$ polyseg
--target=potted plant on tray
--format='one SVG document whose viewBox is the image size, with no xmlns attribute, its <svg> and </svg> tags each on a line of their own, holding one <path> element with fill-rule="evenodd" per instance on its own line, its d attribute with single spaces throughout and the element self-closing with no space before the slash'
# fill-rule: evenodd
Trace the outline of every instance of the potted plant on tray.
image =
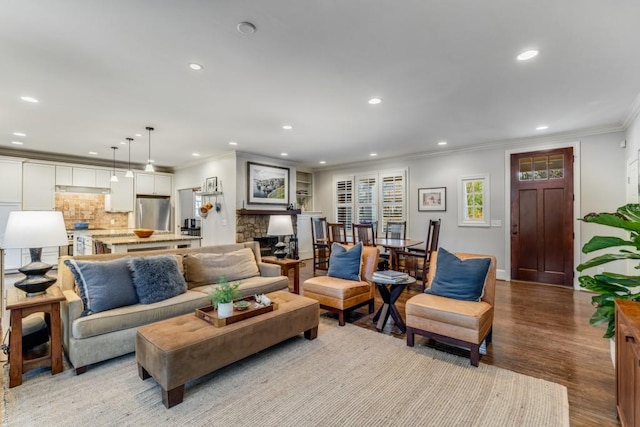
<svg viewBox="0 0 640 427">
<path fill-rule="evenodd" d="M 231 316 L 233 312 L 233 303 L 234 299 L 238 298 L 239 293 L 238 291 L 239 283 L 231 284 L 223 277 L 219 278 L 218 286 L 211 292 L 210 297 L 213 305 L 218 311 L 218 316 L 221 318 L 225 318 Z"/>
<path fill-rule="evenodd" d="M 616 213 L 592 213 L 585 216 L 582 221 L 604 225 L 621 229 L 631 233 L 628 239 L 611 236 L 595 236 L 583 246 L 582 251 L 584 254 L 599 250 L 623 246 L 617 253 L 607 253 L 593 258 L 578 266 L 576 270 L 580 271 L 617 260 L 640 260 L 640 204 L 627 204 L 617 209 Z M 614 299 L 622 299 L 634 301 L 640 301 L 640 276 L 633 276 L 609 272 L 602 272 L 592 276 L 588 275 L 583 275 L 579 277 L 580 286 L 597 294 L 592 297 L 592 304 L 597 308 L 590 319 L 590 323 L 593 327 L 607 322 L 607 328 L 603 338 L 613 338 L 615 334 L 615 312 Z M 635 269 L 640 269 L 640 265 L 636 265 Z"/>
</svg>

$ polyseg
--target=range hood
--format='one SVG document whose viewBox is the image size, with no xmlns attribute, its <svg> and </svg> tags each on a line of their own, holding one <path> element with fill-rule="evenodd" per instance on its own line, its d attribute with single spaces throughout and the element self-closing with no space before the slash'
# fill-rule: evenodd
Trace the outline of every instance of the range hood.
<svg viewBox="0 0 640 427">
<path fill-rule="evenodd" d="M 56 192 L 72 193 L 99 194 L 110 194 L 110 188 L 83 187 L 77 186 L 70 186 L 56 185 L 55 188 Z"/>
</svg>

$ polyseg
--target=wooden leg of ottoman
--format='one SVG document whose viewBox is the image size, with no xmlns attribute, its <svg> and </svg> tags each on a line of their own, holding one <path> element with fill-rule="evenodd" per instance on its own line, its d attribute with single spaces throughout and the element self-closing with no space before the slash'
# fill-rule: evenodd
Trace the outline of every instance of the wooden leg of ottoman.
<svg viewBox="0 0 640 427">
<path fill-rule="evenodd" d="M 304 332 L 305 339 L 312 340 L 316 338 L 317 338 L 318 328 L 317 326 Z"/>
<path fill-rule="evenodd" d="M 182 385 L 168 391 L 163 389 L 162 390 L 162 401 L 167 409 L 172 407 L 182 402 L 184 397 L 185 386 Z"/>
<path fill-rule="evenodd" d="M 142 380 L 145 380 L 151 377 L 151 376 L 145 368 L 139 363 L 137 364 L 138 368 L 138 372 L 139 376 Z"/>
</svg>

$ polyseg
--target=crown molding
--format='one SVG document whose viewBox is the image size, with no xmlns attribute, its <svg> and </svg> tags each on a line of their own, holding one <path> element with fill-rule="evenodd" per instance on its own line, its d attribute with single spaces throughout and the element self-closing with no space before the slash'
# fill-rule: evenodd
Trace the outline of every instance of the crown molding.
<svg viewBox="0 0 640 427">
<path fill-rule="evenodd" d="M 625 130 L 633 123 L 640 113 L 640 92 L 636 97 L 631 105 L 629 112 L 629 113 L 623 123 L 623 126 Z"/>
<path fill-rule="evenodd" d="M 0 147 L 0 156 L 15 157 L 24 159 L 63 163 L 68 163 L 78 165 L 85 165 L 109 168 L 113 168 L 113 160 L 70 155 L 32 150 L 20 149 L 13 149 L 9 147 Z M 173 168 L 153 164 L 157 172 L 172 173 L 174 172 Z M 142 172 L 147 164 L 131 163 L 131 166 L 134 171 L 138 170 Z M 116 161 L 116 169 L 128 169 L 129 162 Z"/>
</svg>

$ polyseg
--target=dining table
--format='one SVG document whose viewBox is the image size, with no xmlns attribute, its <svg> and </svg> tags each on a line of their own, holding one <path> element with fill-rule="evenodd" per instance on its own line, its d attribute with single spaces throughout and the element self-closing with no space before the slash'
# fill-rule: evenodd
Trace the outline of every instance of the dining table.
<svg viewBox="0 0 640 427">
<path fill-rule="evenodd" d="M 376 238 L 375 239 L 375 246 L 381 246 L 389 250 L 389 268 L 393 270 L 398 264 L 398 259 L 397 252 L 403 250 L 408 247 L 414 246 L 423 243 L 423 240 L 405 239 Z M 347 236 L 347 243 L 353 244 L 353 236 Z"/>
</svg>

